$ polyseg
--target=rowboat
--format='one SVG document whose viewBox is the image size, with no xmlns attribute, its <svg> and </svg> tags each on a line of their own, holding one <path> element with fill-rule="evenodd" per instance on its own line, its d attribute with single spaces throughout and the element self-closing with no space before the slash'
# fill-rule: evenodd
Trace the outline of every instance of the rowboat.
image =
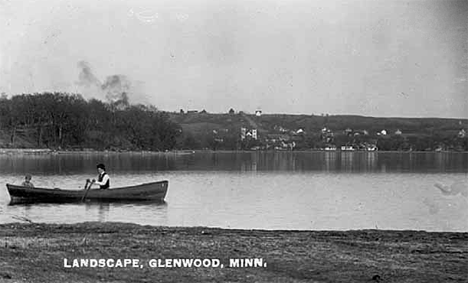
<svg viewBox="0 0 468 283">
<path fill-rule="evenodd" d="M 117 188 L 103 189 L 75 190 L 40 188 L 27 187 L 10 184 L 6 184 L 9 193 L 11 198 L 11 203 L 24 202 L 69 202 L 92 201 L 105 201 L 109 202 L 118 201 L 164 201 L 168 187 L 168 180 L 148 183 L 137 185 Z"/>
</svg>

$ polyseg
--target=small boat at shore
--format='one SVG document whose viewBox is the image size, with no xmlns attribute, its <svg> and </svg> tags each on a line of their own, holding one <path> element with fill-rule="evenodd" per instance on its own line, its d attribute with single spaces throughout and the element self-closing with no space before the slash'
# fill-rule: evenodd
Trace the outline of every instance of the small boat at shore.
<svg viewBox="0 0 468 283">
<path fill-rule="evenodd" d="M 139 185 L 107 189 L 66 190 L 57 188 L 53 189 L 47 188 L 40 188 L 28 187 L 10 184 L 6 184 L 9 193 L 11 198 L 11 203 L 26 202 L 51 202 L 55 203 L 66 202 L 97 201 L 108 202 L 131 201 L 164 201 L 168 187 L 168 180 L 141 184 Z"/>
</svg>

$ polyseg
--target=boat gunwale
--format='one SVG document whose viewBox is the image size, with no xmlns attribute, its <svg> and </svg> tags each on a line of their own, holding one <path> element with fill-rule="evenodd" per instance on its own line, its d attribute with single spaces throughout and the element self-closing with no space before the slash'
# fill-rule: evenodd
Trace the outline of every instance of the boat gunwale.
<svg viewBox="0 0 468 283">
<path fill-rule="evenodd" d="M 129 201 L 133 202 L 148 201 L 164 202 L 165 197 L 168 189 L 168 180 L 151 182 L 130 186 L 120 187 L 113 189 L 92 189 L 88 191 L 84 189 L 74 190 L 58 189 L 54 189 L 39 187 L 29 187 L 7 183 L 7 189 L 10 196 L 10 204 L 29 203 L 65 203 L 90 201 L 101 202 L 124 202 Z M 83 197 L 85 195 L 88 197 Z"/>
<path fill-rule="evenodd" d="M 20 189 L 39 192 L 59 192 L 74 193 L 81 192 L 85 191 L 85 189 L 75 190 L 56 188 L 34 187 L 30 187 L 19 185 L 11 184 L 7 183 L 6 185 L 9 192 L 11 186 L 13 189 Z M 126 190 L 134 188 L 148 186 L 152 185 L 168 183 L 168 180 L 164 180 L 162 181 L 150 182 L 141 184 L 122 187 L 119 187 L 106 189 L 106 191 L 119 191 Z M 94 189 L 89 189 L 92 190 L 101 190 L 98 188 Z"/>
</svg>

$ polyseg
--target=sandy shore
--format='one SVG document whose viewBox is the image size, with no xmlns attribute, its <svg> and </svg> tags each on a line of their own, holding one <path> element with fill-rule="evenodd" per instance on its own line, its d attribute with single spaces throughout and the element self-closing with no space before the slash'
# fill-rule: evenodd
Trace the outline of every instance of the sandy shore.
<svg viewBox="0 0 468 283">
<path fill-rule="evenodd" d="M 97 223 L 93 222 L 73 225 L 43 224 L 0 224 L 0 282 L 194 282 L 427 282 L 467 282 L 468 233 L 430 233 L 418 231 L 391 231 L 373 230 L 340 232 L 324 231 L 286 231 L 230 230 L 207 228 L 182 228 L 145 226 L 117 223 Z M 152 267 L 153 259 L 160 259 L 167 265 L 167 259 L 218 259 L 224 267 L 172 267 Z M 73 259 L 113 259 L 104 265 L 116 265 L 119 259 L 138 259 L 138 267 L 73 267 Z M 229 267 L 231 259 L 257 258 L 263 261 L 259 267 Z"/>
</svg>

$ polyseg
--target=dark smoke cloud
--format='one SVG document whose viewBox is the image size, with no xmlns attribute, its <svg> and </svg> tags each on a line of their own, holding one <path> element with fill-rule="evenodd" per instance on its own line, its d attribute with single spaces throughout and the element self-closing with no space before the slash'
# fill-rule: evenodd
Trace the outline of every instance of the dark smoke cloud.
<svg viewBox="0 0 468 283">
<path fill-rule="evenodd" d="M 130 101 L 134 103 L 148 103 L 142 91 L 141 84 L 132 84 L 131 80 L 126 75 L 115 75 L 107 76 L 103 83 L 102 83 L 92 71 L 90 64 L 85 61 L 80 61 L 77 65 L 80 71 L 79 75 L 79 79 L 77 83 L 82 89 L 84 95 L 89 98 L 95 98 L 107 101 L 113 103 L 121 103 L 126 104 Z"/>
<path fill-rule="evenodd" d="M 80 70 L 79 79 L 78 83 L 80 86 L 89 87 L 95 86 L 100 88 L 101 84 L 101 83 L 93 73 L 88 63 L 84 61 L 80 61 L 77 65 Z"/>
<path fill-rule="evenodd" d="M 111 102 L 124 101 L 128 99 L 128 95 L 131 91 L 131 87 L 132 87 L 131 83 L 127 77 L 123 75 L 113 75 L 107 77 L 105 81 L 101 86 L 101 88 L 104 92 L 107 100 Z"/>
</svg>

